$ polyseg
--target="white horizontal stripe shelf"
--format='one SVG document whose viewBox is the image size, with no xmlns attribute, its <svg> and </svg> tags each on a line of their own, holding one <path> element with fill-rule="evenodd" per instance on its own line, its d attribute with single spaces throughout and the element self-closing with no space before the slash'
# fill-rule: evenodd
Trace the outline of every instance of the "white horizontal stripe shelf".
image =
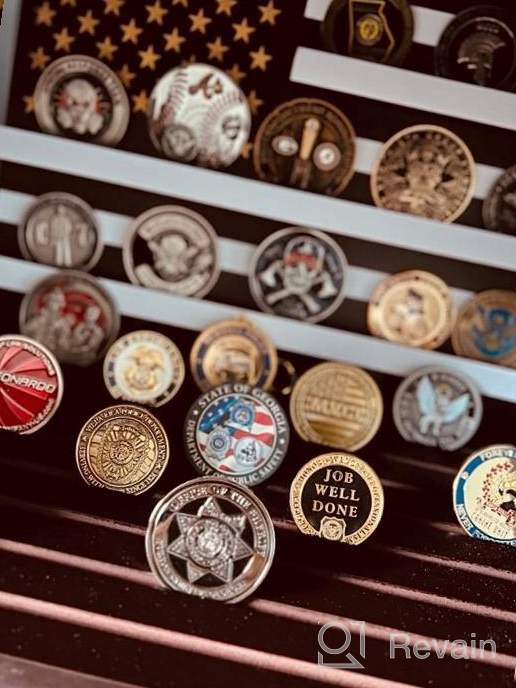
<svg viewBox="0 0 516 688">
<path fill-rule="evenodd" d="M 110 280 L 100 280 L 114 298 L 122 315 L 199 332 L 217 320 L 242 315 L 249 317 L 270 336 L 277 348 L 283 351 L 328 360 L 347 362 L 378 372 L 404 377 L 417 368 L 432 365 L 446 366 L 464 373 L 474 380 L 484 395 L 510 402 L 516 402 L 516 370 L 433 351 L 420 350 L 388 342 L 368 336 L 338 330 L 321 325 L 316 325 L 202 300 L 190 299 Z M 28 262 L 0 256 L 0 288 L 20 293 L 27 293 L 37 281 L 55 273 L 53 269 Z"/>
<path fill-rule="evenodd" d="M 310 193 L 155 158 L 8 127 L 0 126 L 0 160 L 76 176 L 204 204 L 292 225 L 308 226 L 344 236 L 516 272 L 516 237 L 470 228 L 456 224 L 450 225 L 380 209 L 371 206 Z"/>
</svg>

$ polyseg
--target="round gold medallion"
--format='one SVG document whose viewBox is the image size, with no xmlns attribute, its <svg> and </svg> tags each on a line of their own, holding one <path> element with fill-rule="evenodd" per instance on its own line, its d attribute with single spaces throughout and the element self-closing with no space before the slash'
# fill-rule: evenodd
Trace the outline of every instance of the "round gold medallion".
<svg viewBox="0 0 516 688">
<path fill-rule="evenodd" d="M 80 431 L 76 446 L 76 459 L 80 475 L 89 485 L 135 495 L 140 494 L 151 488 L 161 476 L 169 460 L 169 444 L 164 428 L 152 414 L 142 408 L 130 405 L 120 405 L 105 409 L 95 414 Z"/>
<path fill-rule="evenodd" d="M 190 356 L 191 371 L 197 385 L 203 392 L 226 383 L 243 383 L 268 390 L 276 377 L 278 365 L 277 352 L 271 341 L 254 324 L 242 317 L 219 321 L 203 331 L 193 345 Z"/>
<path fill-rule="evenodd" d="M 303 440 L 349 451 L 358 450 L 372 440 L 379 428 L 383 417 L 383 401 L 381 393 L 374 379 L 366 372 L 357 367 L 341 363 L 324 363 L 316 366 L 305 373 L 297 382 L 292 393 L 290 403 L 290 413 L 292 422 L 298 434 Z"/>
<path fill-rule="evenodd" d="M 410 270 L 390 276 L 377 287 L 370 300 L 368 311 L 368 328 L 374 336 L 419 348 L 436 349 L 448 339 L 452 330 L 456 314 L 455 307 L 448 287 L 445 282 L 435 275 L 424 271 Z"/>
</svg>

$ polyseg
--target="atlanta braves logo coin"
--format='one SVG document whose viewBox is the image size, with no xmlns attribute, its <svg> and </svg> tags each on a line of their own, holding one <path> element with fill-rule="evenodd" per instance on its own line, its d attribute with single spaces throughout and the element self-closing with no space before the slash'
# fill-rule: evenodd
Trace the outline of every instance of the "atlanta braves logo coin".
<svg viewBox="0 0 516 688">
<path fill-rule="evenodd" d="M 383 417 L 383 401 L 381 393 L 374 379 L 366 372 L 356 367 L 340 363 L 323 363 L 314 367 L 301 376 L 295 385 L 290 400 L 290 416 L 296 431 L 303 440 L 349 451 L 358 450 L 372 440 L 379 428 Z"/>
<path fill-rule="evenodd" d="M 487 290 L 476 295 L 461 308 L 459 312 L 456 325 L 452 335 L 452 343 L 454 351 L 459 355 L 509 366 L 516 365 L 516 293 L 506 290 Z"/>
<path fill-rule="evenodd" d="M 218 322 L 204 330 L 196 340 L 191 350 L 190 359 L 191 372 L 198 387 L 203 391 L 227 383 L 246 383 L 252 386 L 269 389 L 275 379 L 278 367 L 278 359 L 276 350 L 271 341 L 253 324 L 245 318 L 239 317 Z"/>
<path fill-rule="evenodd" d="M 279 315 L 315 322 L 323 320 L 336 310 L 344 299 L 348 265 L 344 254 L 336 242 L 321 232 L 299 228 L 289 228 L 272 234 L 257 249 L 250 268 L 250 286 L 253 297 L 261 309 Z"/>
<path fill-rule="evenodd" d="M 327 48 L 335 52 L 359 58 L 396 65 L 402 64 L 411 47 L 414 28 L 413 14 L 407 0 L 333 0 L 326 13 L 322 27 L 323 38 Z"/>
<path fill-rule="evenodd" d="M 20 335 L 0 335 L 0 428 L 23 434 L 32 434 L 45 425 L 53 416 L 61 403 L 63 392 L 63 380 L 59 364 L 49 350 L 37 342 Z"/>
<path fill-rule="evenodd" d="M 254 486 L 268 479 L 279 467 L 285 457 L 289 442 L 289 424 L 283 409 L 273 397 L 262 389 L 244 384 L 226 384 L 209 391 L 197 400 L 188 413 L 184 428 L 184 440 L 186 452 L 197 471 L 202 475 L 223 475 L 249 486 Z"/>
<path fill-rule="evenodd" d="M 149 128 L 152 141 L 157 150 L 167 157 L 183 162 L 191 162 L 215 168 L 228 166 L 238 158 L 249 137 L 251 125 L 251 114 L 245 95 L 238 85 L 224 72 L 210 65 L 198 63 L 191 63 L 172 69 L 160 79 L 152 92 L 149 110 Z"/>
<path fill-rule="evenodd" d="M 58 134 L 96 143 L 114 146 L 124 137 L 128 126 L 130 114 L 130 105 L 125 89 L 117 76 L 103 62 L 84 55 L 65 56 L 53 62 L 42 74 L 36 86 L 34 97 L 36 118 L 41 129 L 49 134 Z"/>
<path fill-rule="evenodd" d="M 355 152 L 355 132 L 347 117 L 338 109 L 330 103 L 315 99 L 301 98 L 284 103 L 270 113 L 262 123 L 257 133 L 253 150 L 255 170 L 260 178 L 267 181 L 335 196 L 340 194 L 352 177 Z"/>
<path fill-rule="evenodd" d="M 351 454 L 332 453 L 319 456 L 308 462 L 296 475 L 290 489 L 290 509 L 295 522 L 302 533 L 346 544 L 358 545 L 368 538 L 378 526 L 383 513 L 384 503 L 383 488 L 377 475 L 367 463 Z"/>
<path fill-rule="evenodd" d="M 500 7 L 481 5 L 467 9 L 456 15 L 448 25 L 440 38 L 435 54 L 435 64 L 437 74 L 444 77 L 484 86 L 510 90 L 516 82 L 516 22 L 509 12 Z"/>
<path fill-rule="evenodd" d="M 19 226 L 18 235 L 20 249 L 26 259 L 60 268 L 68 268 L 89 270 L 97 263 L 102 252 L 102 244 L 98 227 L 91 207 L 79 198 L 68 193 L 50 193 L 39 197 L 27 210 Z"/>
<path fill-rule="evenodd" d="M 185 368 L 181 353 L 176 345 L 168 338 L 157 332 L 144 330 L 132 332 L 122 337 L 110 347 L 104 359 L 104 381 L 109 392 L 116 399 L 157 407 L 165 404 L 177 394 L 184 380 Z"/>
<path fill-rule="evenodd" d="M 185 296 L 195 296 L 199 298 L 205 295 L 213 288 L 219 277 L 217 235 L 208 221 L 197 213 L 186 208 L 175 206 L 163 206 L 149 210 L 134 221 L 123 247 L 123 259 L 126 272 L 132 283 Z"/>
<path fill-rule="evenodd" d="M 149 412 L 142 408 L 130 405 L 120 405 L 105 409 L 95 414 L 84 426 L 79 434 L 76 446 L 76 461 L 82 479 L 91 486 L 137 495 L 149 490 L 163 474 L 169 459 L 169 444 L 164 428 L 158 420 Z"/>
<path fill-rule="evenodd" d="M 247 597 L 258 588 L 265 578 L 272 564 L 275 548 L 275 534 L 272 521 L 263 503 L 248 489 L 232 481 L 219 478 L 198 478 L 177 487 L 158 503 L 151 516 L 146 537 L 146 549 L 149 566 L 162 585 L 186 594 L 227 603 L 235 603 Z"/>
<path fill-rule="evenodd" d="M 49 348 L 61 362 L 85 366 L 90 365 L 101 358 L 116 337 L 120 326 L 119 316 L 112 299 L 96 279 L 82 273 L 71 271 L 63 271 L 41 281 L 23 299 L 20 311 L 20 330 L 26 335 L 35 339 Z"/>
<path fill-rule="evenodd" d="M 448 286 L 439 277 L 424 271 L 412 270 L 393 275 L 381 282 L 372 295 L 368 309 L 368 325 L 372 335 L 396 342 L 417 347 L 431 349 L 437 348 L 448 339 L 455 321 L 455 307 Z"/>
<path fill-rule="evenodd" d="M 417 125 L 403 130 L 396 134 L 384 145 L 374 167 L 371 177 L 371 192 L 376 205 L 383 208 L 445 222 L 453 222 L 465 211 L 473 197 L 476 173 L 473 157 L 463 141 L 450 131 L 441 127 L 430 125 Z"/>
<path fill-rule="evenodd" d="M 403 381 L 396 392 L 393 403 L 393 415 L 396 426 L 401 435 L 408 441 L 449 451 L 453 451 L 467 444 L 477 431 L 482 418 L 483 407 L 481 397 L 475 385 L 461 374 L 438 367 L 428 367 L 417 371 Z"/>
<path fill-rule="evenodd" d="M 483 218 L 486 228 L 493 231 L 498 231 L 510 234 L 516 234 L 516 165 L 503 172 L 498 179 L 485 200 L 483 206 Z"/>
<path fill-rule="evenodd" d="M 508 445 L 494 445 L 473 453 L 466 461 L 460 470 L 454 482 L 454 507 L 459 523 L 470 536 L 503 544 L 516 546 L 516 448 Z"/>
</svg>

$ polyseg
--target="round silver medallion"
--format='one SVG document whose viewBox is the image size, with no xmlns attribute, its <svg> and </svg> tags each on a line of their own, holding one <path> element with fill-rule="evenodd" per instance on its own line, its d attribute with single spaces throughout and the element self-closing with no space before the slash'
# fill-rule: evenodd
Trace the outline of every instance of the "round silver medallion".
<svg viewBox="0 0 516 688">
<path fill-rule="evenodd" d="M 403 381 L 396 392 L 393 403 L 393 415 L 397 429 L 406 440 L 428 446 L 437 447 L 443 450 L 453 451 L 467 444 L 476 432 L 482 419 L 483 409 L 482 399 L 475 385 L 469 380 L 457 372 L 438 367 L 427 367 L 414 372 Z"/>
<path fill-rule="evenodd" d="M 202 297 L 212 289 L 219 277 L 217 235 L 208 221 L 196 212 L 177 206 L 162 206 L 149 210 L 134 221 L 123 247 L 123 259 L 126 272 L 132 283 L 173 293 L 178 295 Z"/>
<path fill-rule="evenodd" d="M 283 316 L 314 322 L 318 322 L 326 318 L 337 309 L 344 299 L 347 278 L 348 264 L 343 252 L 333 239 L 321 232 L 307 229 L 294 227 L 278 231 L 266 239 L 257 249 L 250 268 L 250 289 L 257 304 L 262 310 Z"/>
<path fill-rule="evenodd" d="M 124 87 L 116 74 L 102 62 L 91 57 L 83 55 L 74 55 L 61 58 L 51 63 L 38 80 L 34 94 L 35 112 L 38 124 L 44 132 L 72 137 L 85 141 L 114 146 L 124 137 L 128 126 L 130 115 L 130 104 Z"/>
<path fill-rule="evenodd" d="M 198 63 L 191 63 L 172 69 L 159 80 L 152 93 L 149 111 L 149 128 L 151 138 L 156 149 L 169 158 L 183 162 L 194 162 L 200 165 L 214 168 L 228 166 L 237 159 L 248 139 L 251 126 L 251 115 L 247 100 L 242 90 L 226 73 L 210 65 Z"/>
<path fill-rule="evenodd" d="M 200 478 L 178 486 L 157 504 L 151 516 L 146 537 L 146 551 L 150 568 L 163 585 L 177 591 L 203 598 L 231 603 L 240 601 L 257 589 L 266 576 L 272 564 L 275 548 L 275 534 L 271 518 L 262 502 L 248 489 L 229 480 L 213 478 Z"/>
<path fill-rule="evenodd" d="M 89 270 L 97 263 L 102 252 L 102 245 L 92 208 L 78 197 L 65 193 L 48 193 L 36 199 L 27 210 L 18 228 L 18 239 L 21 251 L 26 259 L 60 268 Z"/>
</svg>

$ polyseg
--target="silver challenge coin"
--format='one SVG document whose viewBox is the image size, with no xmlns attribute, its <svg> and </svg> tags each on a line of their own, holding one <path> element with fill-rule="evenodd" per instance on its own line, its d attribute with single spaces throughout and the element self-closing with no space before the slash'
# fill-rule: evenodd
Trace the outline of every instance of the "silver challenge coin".
<svg viewBox="0 0 516 688">
<path fill-rule="evenodd" d="M 65 193 L 48 193 L 36 199 L 27 210 L 18 228 L 18 238 L 20 249 L 26 259 L 60 268 L 89 270 L 98 262 L 103 250 L 98 228 L 92 208 L 78 197 Z"/>
<path fill-rule="evenodd" d="M 166 291 L 179 295 L 201 297 L 207 294 L 217 282 L 220 272 L 218 262 L 218 238 L 213 228 L 207 220 L 197 213 L 186 208 L 175 206 L 162 206 L 150 210 L 138 217 L 133 223 L 123 247 L 123 260 L 126 273 L 133 284 Z"/>
<path fill-rule="evenodd" d="M 115 146 L 122 139 L 126 132 L 130 117 L 130 105 L 124 86 L 114 72 L 102 62 L 91 57 L 82 55 L 74 55 L 61 58 L 51 63 L 38 80 L 34 95 L 35 113 L 38 124 L 44 132 L 77 138 L 83 141 Z"/>
<path fill-rule="evenodd" d="M 60 362 L 86 366 L 90 365 L 102 358 L 108 348 L 116 338 L 120 325 L 120 319 L 114 303 L 108 293 L 96 279 L 83 273 L 72 271 L 63 271 L 43 280 L 24 296 L 20 310 L 20 329 L 23 334 L 36 340 L 51 350 Z"/>
<path fill-rule="evenodd" d="M 210 65 L 193 63 L 172 69 L 160 79 L 152 92 L 149 110 L 149 130 L 152 141 L 157 150 L 167 157 L 182 162 L 192 163 L 215 168 L 228 166 L 238 158 L 249 137 L 251 126 L 250 108 L 242 90 L 226 73 Z"/>
<path fill-rule="evenodd" d="M 244 599 L 256 590 L 265 578 L 272 564 L 275 550 L 275 533 L 271 518 L 262 502 L 248 489 L 231 481 L 214 478 L 200 478 L 178 486 L 157 504 L 151 516 L 146 536 L 146 549 L 149 566 L 162 585 L 176 591 L 206 599 L 234 603 Z"/>
<path fill-rule="evenodd" d="M 516 235 L 516 165 L 504 171 L 501 176 L 497 179 L 489 194 L 485 200 L 483 206 L 483 219 L 486 228 L 493 231 L 500 231 L 509 234 Z"/>
<path fill-rule="evenodd" d="M 295 227 L 278 231 L 266 239 L 256 250 L 250 269 L 250 289 L 257 304 L 262 310 L 283 316 L 314 322 L 318 322 L 328 317 L 339 307 L 345 296 L 348 271 L 348 263 L 343 252 L 335 241 L 323 233 L 318 231 Z"/>
<path fill-rule="evenodd" d="M 393 403 L 393 415 L 396 426 L 401 435 L 408 441 L 448 451 L 453 451 L 467 444 L 475 434 L 482 420 L 483 410 L 482 398 L 474 384 L 469 380 L 456 372 L 438 367 L 427 367 L 414 372 L 403 381 L 396 392 Z"/>
<path fill-rule="evenodd" d="M 289 424 L 283 409 L 273 397 L 262 389 L 241 383 L 222 385 L 207 392 L 196 401 L 188 413 L 184 428 L 184 441 L 186 453 L 200 475 L 222 475 L 248 486 L 254 486 L 267 480 L 279 467 L 285 457 L 289 442 Z"/>
</svg>

